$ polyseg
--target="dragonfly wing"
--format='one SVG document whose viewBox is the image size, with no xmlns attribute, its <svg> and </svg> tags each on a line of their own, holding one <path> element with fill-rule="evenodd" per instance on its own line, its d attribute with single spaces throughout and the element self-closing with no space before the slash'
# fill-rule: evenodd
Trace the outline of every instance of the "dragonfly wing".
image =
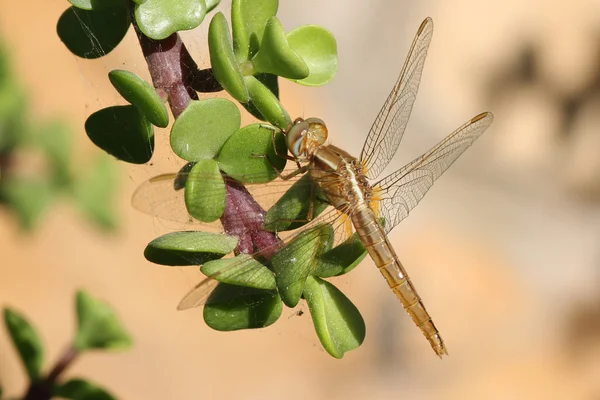
<svg viewBox="0 0 600 400">
<path fill-rule="evenodd" d="M 492 123 L 493 117 L 491 113 L 487 112 L 476 116 L 452 133 L 426 153 L 397 171 L 384 178 L 375 184 L 376 197 L 380 199 L 379 204 L 380 215 L 385 219 L 385 232 L 390 232 L 396 225 L 402 221 L 424 196 L 434 182 Z"/>
<path fill-rule="evenodd" d="M 433 34 L 433 21 L 428 17 L 421 25 L 413 42 L 397 81 L 376 118 L 370 130 L 360 156 L 360 160 L 366 168 L 366 174 L 368 178 L 375 179 L 390 162 L 397 150 L 408 122 L 416 97 L 427 53 Z"/>
<path fill-rule="evenodd" d="M 212 230 L 221 229 L 219 222 L 205 223 L 193 220 L 186 207 L 185 198 L 185 180 L 193 179 L 199 182 L 205 182 L 208 187 L 212 187 L 215 179 L 214 175 L 204 176 L 197 174 L 191 175 L 185 172 L 158 175 L 144 182 L 137 188 L 132 197 L 132 204 L 134 208 L 146 214 L 165 220 L 189 224 L 193 223 Z M 301 176 L 284 181 L 278 179 L 269 183 L 251 184 L 243 183 L 250 194 L 263 208 L 268 209 L 294 184 L 298 181 Z M 224 176 L 226 182 L 230 180 L 232 185 L 238 185 L 240 183 Z M 204 193 L 210 195 L 205 189 Z"/>
<path fill-rule="evenodd" d="M 315 258 L 319 255 L 316 248 L 323 248 L 325 240 L 331 240 L 334 246 L 346 239 L 348 234 L 346 220 L 338 210 L 331 208 L 303 227 L 291 232 L 278 233 L 284 238 L 278 243 L 263 249 L 250 257 L 246 256 L 239 257 L 217 273 L 209 276 L 204 279 L 188 292 L 179 303 L 178 310 L 183 310 L 204 305 L 222 278 L 227 277 L 227 283 L 238 282 L 242 289 L 247 286 L 265 289 L 264 284 L 264 266 L 261 271 L 256 264 L 257 260 L 269 259 L 273 261 L 282 256 L 287 258 L 290 248 L 294 255 L 293 260 L 286 260 L 290 267 L 283 271 L 278 271 L 279 275 L 291 274 L 297 276 L 299 280 L 304 279 L 302 275 L 312 272 L 316 269 Z M 325 225 L 331 225 L 331 232 L 321 229 Z M 307 234 L 314 233 L 312 239 L 307 241 Z M 289 248 L 289 246 L 295 242 L 295 247 Z M 321 237 L 325 233 L 327 238 Z"/>
</svg>

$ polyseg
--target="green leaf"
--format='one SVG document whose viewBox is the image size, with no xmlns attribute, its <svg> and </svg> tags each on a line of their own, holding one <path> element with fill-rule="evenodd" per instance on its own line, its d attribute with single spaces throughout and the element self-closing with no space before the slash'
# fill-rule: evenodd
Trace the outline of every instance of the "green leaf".
<svg viewBox="0 0 600 400">
<path fill-rule="evenodd" d="M 249 255 L 245 254 L 241 254 L 236 257 L 206 262 L 201 268 L 202 273 L 219 281 L 228 284 L 258 289 L 275 290 L 276 286 L 275 277 L 272 271 Z"/>
<path fill-rule="evenodd" d="M 78 400 L 115 400 L 117 399 L 104 389 L 86 380 L 75 378 L 61 384 L 55 385 L 53 389 L 53 396 L 67 399 Z"/>
<path fill-rule="evenodd" d="M 13 343 L 18 352 L 23 363 L 30 381 L 34 382 L 40 379 L 44 356 L 44 352 L 42 344 L 38 334 L 34 328 L 24 317 L 14 310 L 5 307 L 4 312 L 4 321 Z"/>
<path fill-rule="evenodd" d="M 221 283 L 217 286 L 208 299 L 203 312 L 205 321 L 207 325 L 216 330 L 223 331 L 230 331 L 244 329 L 251 329 L 262 328 L 271 325 L 280 317 L 282 310 L 282 304 L 280 299 L 276 292 L 272 292 L 261 290 L 230 285 Z"/>
<path fill-rule="evenodd" d="M 74 7 L 71 7 L 63 13 L 58 22 L 57 27 L 57 33 L 61 40 L 69 50 L 76 56 L 87 59 L 93 59 L 105 56 L 109 53 L 119 44 L 126 34 L 130 24 L 129 14 L 125 7 L 111 8 L 100 10 L 88 11 L 79 9 Z"/>
<path fill-rule="evenodd" d="M 172 128 L 170 141 L 173 151 L 180 157 L 188 161 L 196 161 L 214 158 L 221 149 L 226 141 L 240 128 L 241 116 L 239 109 L 234 103 L 226 99 L 215 98 L 201 101 L 192 101 L 176 120 Z"/>
<path fill-rule="evenodd" d="M 162 40 L 179 31 L 193 29 L 199 26 L 207 13 L 205 0 L 146 0 L 145 2 L 135 5 L 135 18 L 141 31 L 147 36 L 156 40 Z"/>
<path fill-rule="evenodd" d="M 3 178 L 1 194 L 5 201 L 9 204 L 19 220 L 21 227 L 27 230 L 33 229 L 41 217 L 47 210 L 54 198 L 55 192 L 50 182 L 37 178 L 15 177 Z"/>
<path fill-rule="evenodd" d="M 247 76 L 243 78 L 247 87 L 251 102 L 251 106 L 255 108 L 265 120 L 284 131 L 293 123 L 287 112 L 274 93 L 266 86 L 253 76 Z M 245 105 L 248 110 L 249 108 Z"/>
<path fill-rule="evenodd" d="M 116 315 L 110 306 L 103 302 L 94 298 L 84 291 L 79 291 L 76 296 L 77 322 L 78 327 L 75 340 L 75 348 L 80 351 L 95 349 L 99 349 L 116 350 L 129 348 L 132 344 L 132 340 L 129 335 L 119 321 Z"/>
<path fill-rule="evenodd" d="M 219 12 L 213 17 L 209 26 L 208 39 L 211 64 L 215 77 L 224 89 L 234 98 L 241 103 L 247 103 L 249 100 L 248 90 L 246 88 L 242 73 L 235 57 L 233 50 L 233 45 L 226 19 L 223 13 Z"/>
<path fill-rule="evenodd" d="M 356 267 L 366 256 L 367 252 L 356 232 L 354 234 L 339 245 L 330 250 L 319 257 L 319 266 L 314 275 L 324 278 L 346 274 Z"/>
<path fill-rule="evenodd" d="M 239 130 L 226 142 L 217 158 L 221 170 L 228 174 L 232 178 L 245 183 L 259 183 L 271 181 L 278 176 L 275 167 L 279 171 L 283 170 L 287 160 L 278 156 L 277 154 L 286 154 L 285 138 L 280 132 L 276 133 L 275 139 L 277 151 L 273 150 L 273 131 L 260 124 L 251 124 Z"/>
<path fill-rule="evenodd" d="M 258 74 L 254 77 L 261 83 L 274 95 L 276 99 L 279 99 L 279 93 L 278 76 L 270 74 Z M 250 99 L 250 102 L 241 104 L 246 110 L 256 118 L 263 121 L 267 120 L 258 109 Z M 285 110 L 281 111 L 284 107 L 280 104 L 275 103 L 277 108 L 281 108 L 275 113 L 277 113 L 285 115 Z M 269 96 L 268 102 L 272 96 Z M 263 87 L 258 90 L 263 90 Z"/>
<path fill-rule="evenodd" d="M 115 157 L 126 162 L 138 164 L 146 163 L 151 159 L 154 147 L 154 130 L 150 122 L 140 114 L 134 106 L 112 106 L 98 111 L 89 116 L 85 124 L 86 132 L 94 144 Z"/>
<path fill-rule="evenodd" d="M 302 79 L 297 79 L 291 78 L 294 82 L 307 86 L 322 86 L 329 82 L 335 77 L 338 67 L 337 44 L 335 38 L 331 32 L 322 27 L 314 25 L 307 25 L 296 28 L 287 35 L 287 39 L 291 48 L 300 55 L 310 70 L 310 74 Z"/>
<path fill-rule="evenodd" d="M 270 18 L 276 15 L 278 8 L 278 0 L 233 0 L 231 8 L 231 14 L 233 34 L 233 46 L 238 61 L 241 62 L 251 59 L 258 50 L 264 34 L 265 27 Z"/>
<path fill-rule="evenodd" d="M 342 358 L 346 352 L 356 349 L 361 345 L 365 337 L 366 329 L 364 322 L 358 310 L 347 297 L 332 284 L 317 277 L 310 276 L 306 281 L 304 296 L 308 304 L 309 308 L 317 334 L 323 346 L 329 354 L 336 358 Z"/>
<path fill-rule="evenodd" d="M 313 219 L 326 209 L 329 205 L 319 185 L 315 183 L 310 174 L 306 174 L 291 186 L 278 201 L 269 209 L 265 218 L 265 230 L 276 232 L 296 229 L 308 223 L 309 211 L 312 201 L 313 211 Z"/>
<path fill-rule="evenodd" d="M 123 8 L 124 4 L 123 0 L 68 0 L 73 6 L 83 10 L 101 10 L 109 8 Z"/>
<path fill-rule="evenodd" d="M 307 65 L 300 55 L 293 50 L 288 43 L 283 27 L 277 17 L 271 17 L 267 23 L 259 50 L 252 59 L 253 69 L 255 73 L 271 73 L 283 77 L 293 79 L 302 79 L 309 76 L 310 71 Z"/>
<path fill-rule="evenodd" d="M 187 180 L 185 190 L 185 202 L 187 210 L 191 216 L 200 221 L 205 222 L 213 222 L 217 220 L 222 216 L 225 209 L 226 201 L 226 187 L 217 162 L 211 159 L 201 160 L 192 167 Z"/>
<path fill-rule="evenodd" d="M 41 127 L 35 135 L 35 139 L 40 146 L 44 149 L 49 164 L 52 177 L 52 182 L 55 187 L 60 188 L 68 188 L 72 182 L 71 172 L 70 170 L 72 146 L 71 133 L 68 128 L 64 123 L 57 121 L 52 121 Z"/>
<path fill-rule="evenodd" d="M 123 70 L 112 70 L 108 75 L 111 82 L 122 97 L 136 107 L 140 113 L 146 117 L 150 122 L 156 126 L 164 128 L 168 126 L 169 121 L 169 117 L 167 109 L 163 101 L 156 91 L 153 86 L 134 73 Z"/>
<path fill-rule="evenodd" d="M 76 180 L 74 193 L 79 207 L 88 218 L 99 227 L 106 230 L 111 230 L 116 228 L 118 223 L 118 214 L 116 208 L 116 203 L 118 184 L 118 179 L 114 161 L 104 154 L 99 154 L 85 173 Z"/>
<path fill-rule="evenodd" d="M 221 0 L 205 0 L 206 6 L 206 11 L 207 13 L 211 11 L 218 6 Z"/>
<path fill-rule="evenodd" d="M 237 237 L 220 234 L 196 231 L 182 231 L 168 233 L 153 240 L 148 244 L 144 252 L 144 255 L 148 261 L 158 264 L 174 266 L 191 265 L 201 265 L 210 261 L 218 259 L 232 252 L 236 247 L 238 243 Z"/>
<path fill-rule="evenodd" d="M 318 256 L 332 248 L 334 237 L 333 227 L 328 224 L 320 224 L 301 233 L 288 244 L 275 254 L 271 261 L 275 272 L 277 286 L 281 297 L 284 303 L 289 307 L 295 307 L 302 295 L 307 277 L 313 273 L 318 267 Z"/>
</svg>

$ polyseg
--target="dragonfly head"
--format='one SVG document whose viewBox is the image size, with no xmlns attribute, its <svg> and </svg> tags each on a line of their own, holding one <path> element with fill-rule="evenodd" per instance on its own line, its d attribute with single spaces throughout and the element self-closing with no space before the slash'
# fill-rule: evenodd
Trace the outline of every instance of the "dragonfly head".
<svg viewBox="0 0 600 400">
<path fill-rule="evenodd" d="M 325 143 L 328 135 L 326 125 L 321 119 L 315 118 L 309 118 L 305 120 L 301 118 L 297 118 L 294 122 L 293 126 L 286 132 L 286 139 L 288 148 L 294 157 L 302 157 L 310 155 L 314 150 L 317 147 Z"/>
</svg>

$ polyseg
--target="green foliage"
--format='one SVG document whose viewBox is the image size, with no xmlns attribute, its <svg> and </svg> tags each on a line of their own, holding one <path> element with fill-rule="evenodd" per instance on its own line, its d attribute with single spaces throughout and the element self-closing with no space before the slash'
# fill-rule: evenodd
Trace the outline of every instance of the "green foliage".
<svg viewBox="0 0 600 400">
<path fill-rule="evenodd" d="M 249 288 L 242 288 L 220 283 L 211 294 L 204 308 L 203 316 L 205 321 L 212 329 L 223 331 L 230 331 L 242 329 L 249 329 L 262 328 L 273 324 L 280 316 L 282 312 L 282 305 L 281 301 L 275 292 L 270 292 Z"/>
<path fill-rule="evenodd" d="M 113 162 L 107 156 L 99 155 L 92 162 L 92 168 L 82 172 L 81 177 L 75 182 L 73 190 L 74 195 L 79 207 L 86 216 L 98 226 L 107 230 L 111 230 L 117 227 L 117 216 L 115 211 L 114 196 L 114 189 L 118 183 L 116 168 Z"/>
<path fill-rule="evenodd" d="M 116 227 L 116 215 L 111 203 L 116 189 L 113 169 L 107 166 L 106 157 L 96 158 L 88 165 L 81 166 L 75 171 L 73 167 L 73 150 L 71 132 L 63 122 L 56 120 L 38 122 L 30 115 L 24 93 L 18 86 L 18 80 L 9 66 L 8 57 L 0 44 L 0 203 L 12 211 L 23 229 L 28 230 L 35 228 L 43 216 L 60 196 L 67 196 L 73 199 L 78 206 L 83 209 L 88 219 L 103 229 Z M 93 197 L 87 196 L 80 191 L 84 188 L 93 191 Z M 37 167 L 34 171 L 30 165 Z"/>
<path fill-rule="evenodd" d="M 203 20 L 207 11 L 205 0 L 180 0 L 176 1 L 168 0 L 147 0 L 143 2 L 135 5 L 135 18 L 140 29 L 145 35 L 153 39 L 158 40 L 164 39 L 177 31 L 195 29 Z"/>
<path fill-rule="evenodd" d="M 62 384 L 56 385 L 53 389 L 53 395 L 62 398 L 76 400 L 115 400 L 115 397 L 104 389 L 86 380 L 76 378 L 68 381 Z"/>
<path fill-rule="evenodd" d="M 82 291 L 79 291 L 76 297 L 77 323 L 78 328 L 74 343 L 75 348 L 79 351 L 95 349 L 115 350 L 126 349 L 130 347 L 132 343 L 130 336 L 121 325 L 111 307 L 97 299 Z"/>
<path fill-rule="evenodd" d="M 214 158 L 221 148 L 234 133 L 240 129 L 241 119 L 240 111 L 232 102 L 225 99 L 216 98 L 202 101 L 192 101 L 175 122 L 171 131 L 171 147 L 178 156 L 187 161 L 197 161 Z"/>
<path fill-rule="evenodd" d="M 151 159 L 154 148 L 154 130 L 151 124 L 134 106 L 114 106 L 102 109 L 94 113 L 86 120 L 85 127 L 86 132 L 91 141 L 109 154 L 124 161 L 137 164 L 144 164 Z"/>
<path fill-rule="evenodd" d="M 172 266 L 208 264 L 209 261 L 218 259 L 232 252 L 236 247 L 238 243 L 237 237 L 211 233 L 195 231 L 182 231 L 169 233 L 159 237 L 150 242 L 146 248 L 144 254 L 149 261 L 159 264 Z"/>
<path fill-rule="evenodd" d="M 110 53 L 123 39 L 130 25 L 129 12 L 122 1 L 120 7 L 104 8 L 88 10 L 71 7 L 64 12 L 57 23 L 57 32 L 59 37 L 68 49 L 76 56 L 87 59 L 94 59 L 102 57 Z M 93 4 L 100 3 L 94 0 Z"/>
<path fill-rule="evenodd" d="M 30 381 L 36 381 L 40 379 L 42 366 L 44 361 L 44 353 L 42 344 L 38 334 L 28 321 L 16 311 L 6 308 L 4 311 L 4 322 L 8 330 L 13 343 L 19 354 L 24 366 Z"/>
<path fill-rule="evenodd" d="M 111 82 L 120 95 L 137 108 L 140 113 L 154 125 L 163 128 L 168 126 L 169 120 L 168 112 L 162 100 L 153 87 L 147 82 L 137 75 L 131 72 L 122 70 L 113 70 L 108 75 Z"/>
<path fill-rule="evenodd" d="M 247 108 L 258 113 L 252 112 L 255 116 L 259 117 L 282 129 L 286 129 L 292 122 L 287 113 L 269 86 L 265 86 L 261 80 L 249 78 L 266 73 L 292 79 L 299 83 L 314 86 L 319 86 L 330 81 L 337 71 L 337 52 L 336 43 L 331 33 L 321 27 L 311 26 L 301 27 L 286 35 L 281 24 L 275 15 L 278 7 L 278 0 L 234 0 L 232 4 L 232 22 L 233 34 L 231 35 L 223 13 L 218 13 L 213 17 L 209 30 L 209 45 L 212 65 L 215 76 L 224 89 Z"/>
<path fill-rule="evenodd" d="M 334 37 L 329 31 L 322 27 L 314 25 L 307 25 L 296 28 L 287 35 L 289 46 L 307 63 L 310 74 L 302 79 L 292 79 L 297 83 L 309 86 L 321 86 L 329 82 L 334 78 L 338 67 L 337 62 L 337 44 Z"/>
<path fill-rule="evenodd" d="M 273 257 L 272 262 L 276 276 L 277 286 L 280 294 L 285 304 L 289 307 L 295 307 L 300 299 L 302 295 L 307 277 L 311 275 L 318 267 L 319 256 L 326 251 L 330 249 L 333 243 L 334 235 L 332 226 L 328 224 L 322 224 L 302 232 L 290 243 L 286 246 Z M 290 268 L 290 259 L 295 264 L 294 268 Z"/>
<path fill-rule="evenodd" d="M 317 277 L 310 276 L 306 281 L 304 296 L 308 304 L 316 331 L 323 346 L 333 357 L 342 358 L 345 352 L 350 351 L 360 346 L 364 339 L 366 332 L 364 321 L 358 310 L 343 293 L 332 284 Z"/>
<path fill-rule="evenodd" d="M 201 266 L 201 270 L 204 274 L 224 283 L 251 288 L 269 290 L 276 290 L 276 284 L 275 277 L 270 269 L 245 253 L 232 258 L 212 261 L 208 262 Z"/>
<path fill-rule="evenodd" d="M 226 190 L 225 183 L 219 169 L 217 162 L 211 159 L 207 159 L 199 162 L 194 165 L 189 174 L 185 189 L 185 199 L 186 207 L 190 215 L 200 221 L 207 222 L 213 222 L 217 220 L 222 216 L 225 209 L 226 201 Z"/>
<path fill-rule="evenodd" d="M 106 305 L 93 298 L 85 292 L 77 293 L 78 325 L 75 342 L 60 358 L 47 376 L 42 375 L 42 368 L 44 361 L 44 351 L 40 338 L 31 324 L 21 315 L 11 308 L 4 308 L 4 322 L 14 345 L 25 367 L 30 382 L 27 391 L 28 395 L 23 398 L 49 398 L 50 395 L 66 399 L 81 400 L 115 400 L 113 396 L 104 389 L 86 380 L 77 378 L 63 382 L 59 380 L 64 371 L 78 355 L 80 351 L 94 348 L 107 349 L 128 347 L 131 343 L 129 336 L 116 320 L 113 311 Z M 3 393 L 0 387 L 0 398 Z M 37 397 L 31 397 L 32 392 Z"/>
<path fill-rule="evenodd" d="M 279 132 L 275 133 L 275 143 L 276 149 L 273 148 L 273 131 L 260 124 L 251 124 L 239 130 L 226 142 L 217 158 L 221 170 L 240 182 L 249 183 L 261 183 L 271 181 L 277 177 L 279 172 L 283 170 L 287 160 L 277 155 L 286 153 L 285 137 Z"/>
<path fill-rule="evenodd" d="M 309 222 L 309 210 L 312 203 L 312 218 L 319 216 L 329 205 L 322 192 L 321 188 L 315 183 L 310 175 L 306 174 L 300 179 L 269 209 L 265 218 L 265 229 L 272 232 L 293 230 L 298 228 Z"/>
</svg>

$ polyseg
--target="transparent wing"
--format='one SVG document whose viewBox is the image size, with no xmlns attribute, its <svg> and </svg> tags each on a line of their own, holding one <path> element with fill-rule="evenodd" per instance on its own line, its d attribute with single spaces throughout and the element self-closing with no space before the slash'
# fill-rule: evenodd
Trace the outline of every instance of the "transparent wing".
<svg viewBox="0 0 600 400">
<path fill-rule="evenodd" d="M 305 226 L 292 232 L 283 232 L 288 237 L 282 238 L 280 242 L 253 254 L 249 257 L 243 257 L 229 265 L 218 273 L 207 277 L 201 281 L 185 295 L 177 306 L 179 311 L 204 305 L 219 282 L 219 275 L 227 275 L 231 279 L 249 282 L 256 281 L 259 273 L 253 270 L 256 260 L 272 259 L 289 244 L 298 239 L 301 233 L 320 232 L 319 227 L 323 224 L 330 224 L 333 229 L 333 247 L 345 240 L 351 233 L 346 215 L 335 209 L 331 208 Z M 305 244 L 300 251 L 301 255 L 290 261 L 290 267 L 297 271 L 303 271 L 312 268 L 308 264 L 314 261 L 314 257 L 319 256 L 315 252 L 315 241 L 319 241 L 319 237 L 315 237 L 313 241 Z"/>
<path fill-rule="evenodd" d="M 433 22 L 431 18 L 427 18 L 421 25 L 413 42 L 397 81 L 376 118 L 370 130 L 359 159 L 366 167 L 366 174 L 368 178 L 375 179 L 390 162 L 397 150 L 408 122 L 416 97 L 427 53 L 433 34 Z"/>
<path fill-rule="evenodd" d="M 255 260 L 268 260 L 277 255 L 284 246 L 296 240 L 300 234 L 312 231 L 318 232 L 317 227 L 322 224 L 332 225 L 333 231 L 333 246 L 342 242 L 353 232 L 347 214 L 350 210 L 339 210 L 329 207 L 309 223 L 293 231 L 277 232 L 278 240 L 267 246 L 258 246 L 262 249 L 248 257 L 236 259 L 219 272 L 204 279 L 183 298 L 177 309 L 187 309 L 204 304 L 218 283 L 219 275 L 226 275 L 229 279 L 247 282 L 256 282 L 258 273 Z M 163 218 L 188 222 L 190 218 L 184 204 L 184 189 L 179 189 L 185 180 L 193 178 L 185 173 L 162 175 L 151 179 L 140 186 L 135 192 L 132 202 L 136 208 L 146 213 Z M 256 208 L 235 204 L 229 218 L 235 218 L 234 225 L 243 227 L 238 233 L 227 232 L 240 237 L 240 243 L 249 240 L 251 245 L 244 245 L 241 253 L 252 253 L 254 247 L 263 239 L 262 235 L 273 235 L 273 233 L 261 230 L 264 214 L 258 212 Z M 269 209 L 295 182 L 300 190 L 311 191 L 310 185 L 296 179 L 289 181 L 277 180 L 267 184 L 246 185 L 252 196 L 265 209 Z M 315 246 L 302 246 L 300 253 L 307 256 L 295 258 L 294 265 L 289 266 L 295 270 L 301 270 L 306 268 L 311 259 L 310 254 L 315 251 Z M 337 184 L 343 184 L 336 173 L 332 171 L 328 176 L 316 182 L 324 191 Z M 224 231 L 219 221 L 211 224 L 201 223 L 203 230 Z M 238 224 L 238 220 L 259 220 L 258 225 L 245 222 Z M 239 189 L 240 184 L 232 180 L 231 185 L 235 190 Z M 193 179 L 208 179 L 210 178 L 194 175 Z M 242 247 L 241 243 L 238 250 Z"/>
<path fill-rule="evenodd" d="M 202 182 L 208 182 L 214 180 L 214 176 L 204 176 L 196 174 L 191 178 L 188 172 L 181 173 L 170 173 L 156 176 L 144 182 L 137 188 L 132 197 L 132 206 L 143 213 L 165 220 L 189 224 L 198 224 L 207 229 L 214 230 L 222 230 L 221 225 L 218 221 L 214 223 L 205 223 L 194 220 L 189 214 L 185 204 L 185 198 L 183 186 L 188 178 Z M 260 184 L 248 184 L 244 185 L 252 197 L 264 208 L 268 209 L 294 184 L 298 181 L 301 175 L 292 179 L 284 181 L 279 179 L 268 183 Z M 224 175 L 223 179 L 234 184 L 240 184 Z M 246 212 L 255 212 L 251 209 Z"/>
<path fill-rule="evenodd" d="M 405 166 L 376 183 L 374 187 L 380 199 L 379 206 L 380 215 L 385 218 L 385 231 L 389 232 L 401 221 L 408 216 L 409 212 L 416 206 L 436 180 L 492 123 L 493 117 L 491 113 L 487 112 L 478 115 L 459 128 L 426 153 Z"/>
</svg>

